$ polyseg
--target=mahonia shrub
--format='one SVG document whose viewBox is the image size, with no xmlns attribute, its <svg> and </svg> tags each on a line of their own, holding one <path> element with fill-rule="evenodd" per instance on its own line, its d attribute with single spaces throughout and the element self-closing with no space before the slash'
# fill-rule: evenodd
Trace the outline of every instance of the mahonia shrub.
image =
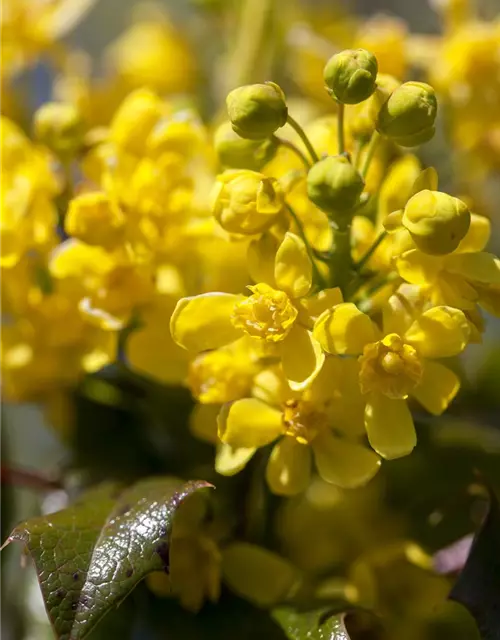
<svg viewBox="0 0 500 640">
<path fill-rule="evenodd" d="M 430 447 L 432 429 L 443 422 L 464 381 L 458 357 L 483 340 L 484 312 L 500 318 L 500 260 L 488 250 L 491 220 L 476 211 L 473 189 L 448 194 L 435 168 L 423 165 L 417 150 L 434 138 L 444 104 L 451 117 L 452 145 L 470 159 L 479 185 L 494 165 L 495 136 L 486 144 L 482 113 L 498 134 L 498 108 L 493 115 L 487 85 L 481 70 L 498 65 L 498 27 L 468 20 L 465 1 L 442 3 L 447 26 L 442 40 L 413 41 L 399 22 L 381 17 L 362 25 L 332 57 L 303 55 L 293 80 L 324 110 L 309 118 L 275 81 L 235 82 L 217 104 L 220 114 L 209 123 L 186 97 L 204 76 L 183 37 L 161 13 L 139 19 L 107 51 L 109 82 L 96 86 L 84 59 L 63 51 L 58 13 L 72 10 L 72 24 L 84 15 L 69 3 L 37 4 L 36 31 L 29 28 L 30 1 L 12 2 L 6 28 L 5 83 L 42 56 L 61 62 L 53 98 L 36 109 L 27 134 L 9 103 L 2 118 L 2 369 L 4 398 L 10 402 L 39 404 L 62 439 L 74 449 L 90 440 L 90 456 L 83 464 L 76 454 L 73 465 L 87 471 L 99 457 L 99 472 L 79 484 L 78 498 L 65 509 L 25 521 L 6 540 L 22 542 L 32 556 L 55 635 L 64 640 L 84 639 L 142 580 L 145 597 L 159 599 L 182 631 L 198 624 L 179 610 L 199 614 L 199 637 L 230 638 L 249 630 L 266 638 L 359 637 L 432 638 L 437 629 L 465 629 L 466 638 L 480 637 L 470 615 L 451 601 L 435 612 L 452 588 L 433 553 L 452 539 L 432 545 L 415 540 L 398 490 L 418 494 L 418 484 L 438 486 L 447 458 Z M 469 558 L 478 556 L 498 531 L 498 506 L 490 489 L 490 508 Z M 495 603 L 478 616 L 464 582 L 457 582 L 451 597 L 470 606 L 486 639 Z M 121 457 L 118 473 L 101 441 L 107 429 Z M 75 408 L 80 401 L 108 407 L 101 425 L 94 405 L 83 422 Z M 237 610 L 233 628 L 213 617 L 228 603 Z M 129 441 L 124 424 L 133 413 L 135 439 Z M 390 622 L 382 635 L 369 611 Z M 351 631 L 344 613 L 360 614 Z M 125 631 L 104 631 L 104 637 L 128 637 Z M 438 524 L 443 514 L 436 508 L 427 518 Z M 420 72 L 407 79 L 411 61 Z M 151 425 L 167 424 L 160 436 Z"/>
</svg>

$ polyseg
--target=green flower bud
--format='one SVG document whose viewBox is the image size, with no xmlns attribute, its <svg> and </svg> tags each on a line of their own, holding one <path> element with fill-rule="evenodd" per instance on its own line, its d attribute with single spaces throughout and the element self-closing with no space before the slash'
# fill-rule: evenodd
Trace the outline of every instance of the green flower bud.
<svg viewBox="0 0 500 640">
<path fill-rule="evenodd" d="M 378 69 L 378 65 L 375 55 L 363 49 L 348 49 L 332 56 L 327 63 L 324 69 L 324 78 L 327 90 L 338 102 L 346 104 L 356 104 L 365 100 L 372 95 L 376 87 L 376 81 Z"/>
<path fill-rule="evenodd" d="M 360 174 L 344 156 L 329 156 L 316 163 L 309 171 L 307 179 L 307 190 L 309 198 L 315 205 L 327 213 L 336 213 L 349 212 L 357 203 L 364 187 L 364 183 Z"/>
<path fill-rule="evenodd" d="M 450 253 L 456 249 L 469 230 L 471 216 L 468 208 L 464 202 L 445 193 L 425 189 L 419 192 L 409 199 L 405 207 L 402 219 L 402 224 L 409 232 L 418 248 L 425 253 L 433 255 L 442 255 Z"/>
<path fill-rule="evenodd" d="M 38 109 L 34 116 L 34 133 L 36 138 L 59 156 L 71 156 L 82 146 L 85 129 L 84 121 L 80 112 L 74 105 L 67 103 L 48 102 Z"/>
<path fill-rule="evenodd" d="M 434 90 L 429 84 L 418 82 L 405 82 L 393 92 L 382 106 L 378 115 L 376 128 L 379 132 L 402 146 L 410 147 L 419 145 L 431 139 L 435 131 L 434 123 L 437 115 L 437 102 Z"/>
<path fill-rule="evenodd" d="M 242 138 L 234 131 L 230 122 L 226 122 L 219 126 L 214 137 L 214 146 L 220 162 L 224 168 L 247 169 L 258 171 L 268 162 L 273 158 L 278 147 L 278 143 L 275 139 L 253 140 Z"/>
<path fill-rule="evenodd" d="M 260 84 L 246 85 L 233 90 L 227 96 L 226 103 L 229 116 L 234 131 L 243 138 L 255 140 L 261 140 L 267 138 L 287 122 L 288 111 L 284 94 L 279 86 L 271 82 Z"/>
</svg>

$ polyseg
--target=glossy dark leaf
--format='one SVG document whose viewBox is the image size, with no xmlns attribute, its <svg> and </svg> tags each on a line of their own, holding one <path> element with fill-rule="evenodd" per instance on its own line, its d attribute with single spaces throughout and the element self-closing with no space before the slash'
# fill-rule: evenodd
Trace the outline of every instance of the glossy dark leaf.
<svg viewBox="0 0 500 640">
<path fill-rule="evenodd" d="M 344 614 L 328 615 L 327 611 L 300 612 L 285 608 L 275 609 L 273 613 L 274 619 L 280 624 L 289 640 L 350 640 L 347 630 L 344 623 Z"/>
<path fill-rule="evenodd" d="M 496 496 L 490 491 L 490 504 L 488 513 L 482 526 L 476 535 L 465 565 L 459 577 L 450 594 L 450 598 L 464 605 L 470 612 L 476 620 L 483 640 L 500 640 L 500 508 Z"/>
<path fill-rule="evenodd" d="M 169 540 L 176 509 L 185 498 L 196 490 L 210 485 L 202 481 L 185 483 L 171 477 L 146 479 L 124 489 L 115 483 L 108 483 L 88 492 L 82 499 L 67 509 L 46 516 L 28 520 L 14 529 L 8 540 L 24 542 L 34 561 L 46 607 L 57 636 L 60 640 L 79 640 L 87 635 L 110 609 L 117 606 L 149 572 L 169 569 Z"/>
</svg>

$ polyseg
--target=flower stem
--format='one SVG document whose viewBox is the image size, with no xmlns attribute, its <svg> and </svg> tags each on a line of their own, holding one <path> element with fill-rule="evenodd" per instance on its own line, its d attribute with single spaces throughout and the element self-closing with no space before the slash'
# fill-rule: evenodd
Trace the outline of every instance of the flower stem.
<svg viewBox="0 0 500 640">
<path fill-rule="evenodd" d="M 298 156 L 305 166 L 308 171 L 311 167 L 311 164 L 304 153 L 292 142 L 274 135 L 273 134 L 273 139 L 281 146 L 289 149 Z"/>
<path fill-rule="evenodd" d="M 332 225 L 333 239 L 331 257 L 329 266 L 330 268 L 330 286 L 339 286 L 345 298 L 347 287 L 352 277 L 351 233 L 351 229 L 350 224 L 342 227 L 336 225 Z"/>
<path fill-rule="evenodd" d="M 344 154 L 345 150 L 344 122 L 345 104 L 338 102 L 338 122 L 337 126 L 338 138 L 338 155 Z"/>
<path fill-rule="evenodd" d="M 326 288 L 326 282 L 315 261 L 314 253 L 306 236 L 302 222 L 290 204 L 287 201 L 286 206 L 297 228 L 299 235 L 305 244 L 308 255 L 312 265 L 314 280 L 320 287 L 322 289 Z"/>
<path fill-rule="evenodd" d="M 380 139 L 380 134 L 375 130 L 372 135 L 372 136 L 368 145 L 367 151 L 361 171 L 361 176 L 365 179 L 368 173 L 369 168 Z"/>
<path fill-rule="evenodd" d="M 314 163 L 318 162 L 319 158 L 317 154 L 307 136 L 302 128 L 296 120 L 292 118 L 292 116 L 288 115 L 287 120 L 288 124 L 294 129 L 299 136 L 308 151 L 311 158 Z"/>
</svg>

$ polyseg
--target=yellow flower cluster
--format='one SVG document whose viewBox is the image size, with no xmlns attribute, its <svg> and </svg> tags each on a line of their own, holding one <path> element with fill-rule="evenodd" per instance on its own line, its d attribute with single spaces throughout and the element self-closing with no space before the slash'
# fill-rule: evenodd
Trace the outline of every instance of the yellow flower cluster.
<svg viewBox="0 0 500 640">
<path fill-rule="evenodd" d="M 409 455 L 416 445 L 419 413 L 442 415 L 461 389 L 456 358 L 472 343 L 480 343 L 484 329 L 483 311 L 500 317 L 500 260 L 486 250 L 490 237 L 490 220 L 471 211 L 475 185 L 500 166 L 500 32 L 498 21 L 480 22 L 466 0 L 439 2 L 445 28 L 439 39 L 412 35 L 401 20 L 377 18 L 358 25 L 346 16 L 327 32 L 296 39 L 300 63 L 294 67 L 294 81 L 312 101 L 293 100 L 274 81 L 231 88 L 226 100 L 227 114 L 207 123 L 185 95 L 197 88 L 197 66 L 178 31 L 157 11 L 143 16 L 106 50 L 107 81 L 92 80 L 89 61 L 83 52 L 63 53 L 58 38 L 77 22 L 93 1 L 61 0 L 49 3 L 11 0 L 4 7 L 3 83 L 47 53 L 58 67 L 53 99 L 34 113 L 31 138 L 12 117 L 1 116 L 2 183 L 2 369 L 4 398 L 16 402 L 36 401 L 56 410 L 83 375 L 117 361 L 163 384 L 187 386 L 196 402 L 189 421 L 193 435 L 215 446 L 215 472 L 231 477 L 253 460 L 272 493 L 289 498 L 280 514 L 288 556 L 308 571 L 321 573 L 344 553 L 351 530 L 340 531 L 338 521 L 362 511 L 362 526 L 377 538 L 383 519 L 373 505 L 355 503 L 381 492 L 376 480 L 360 493 L 345 490 L 369 484 L 386 461 Z M 297 583 L 297 570 L 273 553 L 244 542 L 225 543 L 229 535 L 204 531 L 189 515 L 173 535 L 173 561 L 167 585 L 191 611 L 218 597 L 221 577 L 238 592 L 266 607 L 293 593 Z M 413 150 L 433 137 L 441 108 L 446 108 L 452 144 L 468 162 L 461 199 L 438 189 L 437 171 L 423 165 Z M 412 554 L 394 526 L 395 546 L 381 559 L 359 532 L 362 559 L 349 568 L 350 601 L 369 604 L 381 568 Z M 333 509 L 310 515 L 316 492 L 338 498 Z M 165 587 L 165 576 L 152 575 L 149 586 L 159 592 Z M 337 540 L 322 520 L 326 512 L 335 520 Z M 330 57 L 332 41 L 351 47 Z M 415 65 L 423 82 L 405 81 Z"/>
</svg>

